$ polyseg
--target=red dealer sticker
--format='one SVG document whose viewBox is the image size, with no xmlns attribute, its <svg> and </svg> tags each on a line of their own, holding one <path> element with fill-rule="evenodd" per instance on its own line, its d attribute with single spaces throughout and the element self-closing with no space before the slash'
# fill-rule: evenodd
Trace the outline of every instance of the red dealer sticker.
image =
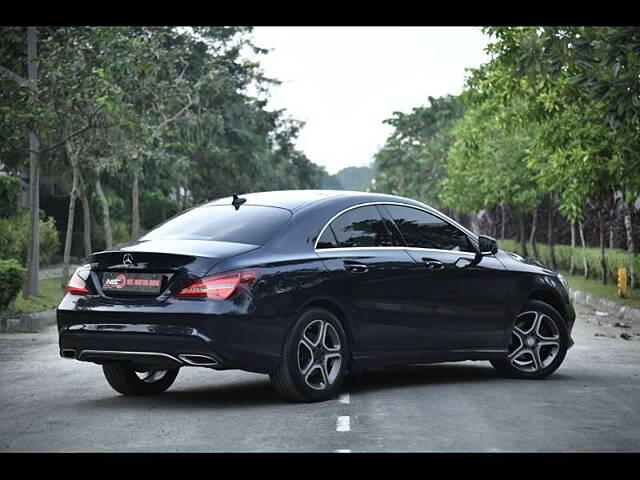
<svg viewBox="0 0 640 480">
<path fill-rule="evenodd" d="M 156 294 L 160 293 L 162 274 L 138 273 L 104 272 L 102 279 L 102 288 L 106 292 L 152 294 Z"/>
</svg>

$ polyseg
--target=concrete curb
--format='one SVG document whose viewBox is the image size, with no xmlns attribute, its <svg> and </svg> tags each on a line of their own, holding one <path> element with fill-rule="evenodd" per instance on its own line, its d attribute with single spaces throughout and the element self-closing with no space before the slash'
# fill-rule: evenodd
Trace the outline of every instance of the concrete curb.
<svg viewBox="0 0 640 480">
<path fill-rule="evenodd" d="M 637 308 L 623 305 L 618 302 L 600 297 L 580 291 L 574 290 L 570 290 L 570 294 L 574 301 L 574 302 L 592 307 L 600 311 L 604 311 L 627 321 L 635 321 L 640 322 L 640 308 Z"/>
<path fill-rule="evenodd" d="M 4 314 L 0 319 L 0 333 L 6 333 L 32 331 L 39 331 L 48 326 L 56 323 L 56 318 L 55 309 L 29 314 Z"/>
</svg>

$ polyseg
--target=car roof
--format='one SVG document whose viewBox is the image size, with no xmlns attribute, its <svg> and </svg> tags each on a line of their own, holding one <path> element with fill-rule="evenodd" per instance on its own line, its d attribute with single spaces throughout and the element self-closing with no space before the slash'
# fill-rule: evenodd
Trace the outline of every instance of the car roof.
<svg viewBox="0 0 640 480">
<path fill-rule="evenodd" d="M 287 209 L 292 213 L 305 207 L 311 207 L 310 215 L 314 215 L 317 208 L 324 208 L 333 204 L 333 208 L 343 208 L 349 204 L 364 203 L 392 202 L 420 208 L 446 219 L 450 223 L 469 234 L 472 238 L 478 239 L 476 234 L 443 213 L 423 203 L 413 199 L 394 195 L 378 193 L 341 190 L 281 190 L 241 194 L 237 195 L 247 201 L 241 205 L 268 206 Z M 200 206 L 219 205 L 230 205 L 234 198 L 230 196 L 209 202 Z"/>
<path fill-rule="evenodd" d="M 292 212 L 310 204 L 325 200 L 332 198 L 347 197 L 369 199 L 374 197 L 399 199 L 399 197 L 389 195 L 355 191 L 337 190 L 282 190 L 278 191 L 258 192 L 237 195 L 247 200 L 243 205 L 253 205 L 270 206 L 288 209 Z M 226 205 L 231 204 L 233 197 L 229 196 L 205 203 L 205 205 Z"/>
</svg>

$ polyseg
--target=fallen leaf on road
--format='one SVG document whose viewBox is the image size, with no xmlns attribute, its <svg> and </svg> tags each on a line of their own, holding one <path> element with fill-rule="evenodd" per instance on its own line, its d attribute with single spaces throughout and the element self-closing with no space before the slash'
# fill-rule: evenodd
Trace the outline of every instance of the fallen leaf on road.
<svg viewBox="0 0 640 480">
<path fill-rule="evenodd" d="M 620 337 L 626 340 L 632 340 L 632 336 L 629 334 L 625 332 L 624 332 L 620 334 Z"/>
<path fill-rule="evenodd" d="M 596 333 L 593 335 L 598 337 L 613 338 L 618 338 L 614 335 L 610 335 L 601 333 Z"/>
<path fill-rule="evenodd" d="M 619 322 L 616 322 L 614 325 L 614 327 L 625 328 L 631 328 L 631 326 L 630 325 Z"/>
</svg>

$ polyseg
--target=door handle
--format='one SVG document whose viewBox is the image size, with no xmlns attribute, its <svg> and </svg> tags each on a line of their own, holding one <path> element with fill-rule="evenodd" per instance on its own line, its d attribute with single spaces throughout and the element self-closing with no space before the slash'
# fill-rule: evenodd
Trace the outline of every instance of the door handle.
<svg viewBox="0 0 640 480">
<path fill-rule="evenodd" d="M 344 261 L 343 263 L 346 270 L 351 272 L 354 273 L 365 273 L 368 271 L 368 267 L 366 265 L 357 263 L 356 262 Z"/>
<path fill-rule="evenodd" d="M 445 265 L 441 262 L 438 260 L 433 259 L 429 258 L 422 258 L 422 260 L 427 268 L 430 269 L 437 270 L 444 269 Z"/>
</svg>

